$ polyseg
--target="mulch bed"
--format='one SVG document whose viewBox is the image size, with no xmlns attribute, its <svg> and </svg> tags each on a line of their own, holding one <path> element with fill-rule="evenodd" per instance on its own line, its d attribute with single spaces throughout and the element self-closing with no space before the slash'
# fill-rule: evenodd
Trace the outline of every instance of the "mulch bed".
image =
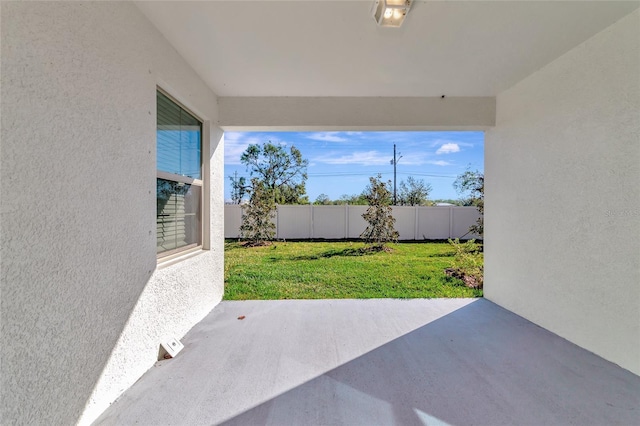
<svg viewBox="0 0 640 426">
<path fill-rule="evenodd" d="M 446 275 L 452 277 L 462 280 L 467 287 L 477 289 L 482 289 L 483 283 L 473 276 L 467 275 L 460 271 L 459 269 L 448 268 L 444 270 Z"/>
</svg>

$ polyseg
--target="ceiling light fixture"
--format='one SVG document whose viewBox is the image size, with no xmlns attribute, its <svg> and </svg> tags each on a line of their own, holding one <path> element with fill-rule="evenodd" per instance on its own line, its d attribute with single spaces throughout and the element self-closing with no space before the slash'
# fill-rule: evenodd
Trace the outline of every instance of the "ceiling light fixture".
<svg viewBox="0 0 640 426">
<path fill-rule="evenodd" d="M 377 0 L 373 6 L 372 11 L 372 16 L 379 26 L 386 27 L 400 27 L 404 21 L 405 18 L 411 7 L 412 0 Z"/>
</svg>

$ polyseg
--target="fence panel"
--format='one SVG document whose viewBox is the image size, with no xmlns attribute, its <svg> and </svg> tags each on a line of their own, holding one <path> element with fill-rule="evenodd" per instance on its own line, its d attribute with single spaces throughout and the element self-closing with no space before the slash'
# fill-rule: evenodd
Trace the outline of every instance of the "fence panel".
<svg viewBox="0 0 640 426">
<path fill-rule="evenodd" d="M 469 233 L 469 227 L 474 224 L 481 215 L 476 208 L 454 207 L 452 210 L 453 214 L 452 221 L 452 227 L 451 238 L 461 238 L 464 236 L 465 239 L 475 238 L 476 239 L 480 237 L 478 235 Z"/>
<path fill-rule="evenodd" d="M 240 205 L 224 205 L 224 234 L 225 238 L 240 238 L 240 228 L 242 221 L 242 210 Z"/>
<path fill-rule="evenodd" d="M 313 231 L 312 238 L 337 239 L 342 239 L 346 238 L 346 209 L 342 206 L 313 206 L 313 220 L 312 227 Z"/>
<path fill-rule="evenodd" d="M 277 227 L 277 238 L 282 239 L 307 239 L 312 238 L 312 206 L 308 205 L 277 205 L 277 217 L 276 221 Z"/>
<path fill-rule="evenodd" d="M 418 222 L 416 239 L 447 239 L 450 235 L 450 229 L 451 207 L 418 207 Z"/>
<path fill-rule="evenodd" d="M 399 233 L 399 240 L 415 240 L 415 225 L 416 207 L 406 206 L 396 206 L 392 208 L 392 216 L 396 219 L 395 226 L 396 231 Z"/>
<path fill-rule="evenodd" d="M 278 239 L 308 239 L 312 238 L 327 239 L 359 238 L 368 224 L 362 217 L 368 206 L 350 206 L 278 205 L 276 221 Z M 475 207 L 444 206 L 440 207 L 423 207 L 395 206 L 392 212 L 396 220 L 395 225 L 400 240 L 413 240 L 459 238 L 466 234 L 465 238 L 478 238 L 478 236 L 467 233 L 470 226 L 474 224 L 480 215 Z M 242 211 L 239 205 L 225 205 L 225 238 L 239 238 Z"/>
<path fill-rule="evenodd" d="M 348 210 L 348 238 L 359 238 L 362 233 L 367 227 L 367 222 L 362 218 L 362 214 L 366 213 L 368 206 L 363 206 L 359 205 L 357 206 L 345 206 Z"/>
</svg>

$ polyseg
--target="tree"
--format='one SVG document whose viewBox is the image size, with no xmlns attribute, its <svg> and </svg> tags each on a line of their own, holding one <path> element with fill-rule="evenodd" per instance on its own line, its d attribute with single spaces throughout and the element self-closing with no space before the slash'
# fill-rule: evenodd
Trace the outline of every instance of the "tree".
<svg viewBox="0 0 640 426">
<path fill-rule="evenodd" d="M 368 225 L 364 232 L 360 235 L 374 249 L 379 250 L 383 250 L 387 242 L 396 242 L 399 235 L 394 226 L 395 220 L 392 215 L 392 209 L 390 205 L 392 200 L 392 194 L 390 190 L 391 182 L 382 182 L 380 173 L 375 177 L 370 177 L 370 183 L 367 187 L 364 193 L 369 205 L 368 210 L 361 216 L 367 221 Z"/>
<path fill-rule="evenodd" d="M 276 208 L 273 197 L 268 188 L 258 178 L 253 178 L 251 182 L 250 197 L 248 204 L 242 207 L 242 223 L 240 229 L 242 237 L 249 241 L 249 246 L 263 245 L 274 238 L 275 234 L 275 225 L 273 221 L 275 216 Z"/>
<path fill-rule="evenodd" d="M 298 187 L 283 186 L 275 190 L 274 195 L 274 200 L 279 204 L 309 204 L 308 196 L 304 194 L 305 190 L 303 184 L 302 189 Z"/>
<path fill-rule="evenodd" d="M 462 204 L 463 203 L 459 200 L 447 199 L 434 199 L 429 201 L 430 205 L 435 205 L 439 203 L 445 203 L 457 206 L 461 206 Z"/>
<path fill-rule="evenodd" d="M 399 194 L 399 204 L 401 205 L 418 206 L 426 204 L 428 196 L 432 189 L 431 185 L 423 181 L 425 180 L 418 180 L 409 175 L 406 181 L 402 181 L 399 185 L 400 189 Z"/>
<path fill-rule="evenodd" d="M 463 205 L 472 206 L 476 206 L 481 216 L 477 221 L 477 222 L 469 228 L 469 232 L 483 236 L 483 223 L 484 201 L 484 176 L 481 172 L 468 169 L 466 171 L 457 177 L 453 184 L 453 185 L 457 192 L 463 196 L 462 201 Z"/>
<path fill-rule="evenodd" d="M 340 198 L 333 203 L 336 205 L 346 205 L 344 204 L 353 205 L 367 205 L 368 202 L 364 194 L 354 194 L 352 195 L 344 194 L 339 197 Z"/>
<path fill-rule="evenodd" d="M 305 184 L 307 177 L 308 160 L 303 159 L 301 152 L 294 146 L 290 147 L 288 153 L 283 146 L 269 142 L 262 145 L 255 144 L 249 145 L 241 157 L 241 161 L 246 167 L 252 177 L 257 177 L 266 191 L 272 194 L 275 203 L 284 204 L 300 204 L 307 203 Z"/>
<path fill-rule="evenodd" d="M 240 204 L 245 195 L 247 191 L 246 178 L 237 176 L 237 172 L 235 172 L 234 175 L 229 177 L 231 181 L 231 197 L 233 204 Z"/>
<path fill-rule="evenodd" d="M 319 195 L 314 202 L 315 205 L 330 205 L 331 203 L 331 201 L 327 194 L 322 193 L 322 194 Z"/>
</svg>

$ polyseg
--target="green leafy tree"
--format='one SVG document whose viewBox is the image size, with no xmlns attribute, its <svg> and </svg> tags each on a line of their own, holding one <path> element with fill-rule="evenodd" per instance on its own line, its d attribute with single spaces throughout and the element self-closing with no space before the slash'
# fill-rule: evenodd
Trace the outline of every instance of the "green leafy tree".
<svg viewBox="0 0 640 426">
<path fill-rule="evenodd" d="M 431 185 L 423 181 L 425 180 L 418 180 L 409 175 L 405 181 L 401 181 L 399 185 L 399 205 L 417 206 L 426 205 L 428 196 L 432 189 Z"/>
<path fill-rule="evenodd" d="M 379 173 L 376 177 L 370 177 L 370 183 L 367 187 L 364 193 L 369 205 L 368 209 L 362 216 L 368 224 L 365 230 L 360 236 L 374 249 L 379 250 L 383 250 L 388 242 L 396 242 L 398 238 L 399 234 L 394 228 L 395 218 L 393 218 L 391 205 L 392 199 L 392 192 L 390 191 L 391 181 L 383 182 Z"/>
<path fill-rule="evenodd" d="M 321 193 L 323 194 L 318 195 L 318 196 L 314 202 L 315 205 L 328 205 L 333 204 L 327 194 Z"/>
<path fill-rule="evenodd" d="M 241 157 L 241 161 L 246 167 L 252 177 L 257 177 L 266 191 L 272 194 L 275 203 L 282 204 L 308 204 L 308 199 L 305 195 L 306 191 L 305 184 L 307 177 L 308 160 L 304 159 L 300 151 L 293 144 L 287 152 L 284 146 L 276 145 L 269 142 L 261 145 L 257 144 L 249 145 Z"/>
<path fill-rule="evenodd" d="M 344 204 L 353 205 L 367 205 L 368 203 L 367 199 L 364 193 L 360 194 L 355 194 L 351 195 L 345 194 L 341 195 L 339 199 L 334 202 L 334 204 L 339 205 L 346 205 Z"/>
<path fill-rule="evenodd" d="M 453 184 L 454 188 L 464 197 L 461 200 L 463 205 L 470 206 L 475 206 L 481 214 L 476 223 L 469 228 L 469 232 L 474 233 L 483 237 L 483 223 L 484 201 L 484 174 L 478 171 L 467 170 L 457 177 Z"/>
<path fill-rule="evenodd" d="M 301 195 L 300 191 L 305 192 L 304 186 L 301 190 L 299 187 L 283 186 L 274 190 L 274 198 L 278 204 L 309 204 L 309 200 L 307 195 Z"/>
<path fill-rule="evenodd" d="M 263 245 L 274 238 L 276 228 L 273 221 L 276 211 L 276 206 L 274 200 L 273 195 L 262 181 L 254 177 L 251 182 L 250 197 L 249 202 L 242 209 L 242 221 L 240 229 L 242 237 L 248 241 L 250 246 Z"/>
</svg>

